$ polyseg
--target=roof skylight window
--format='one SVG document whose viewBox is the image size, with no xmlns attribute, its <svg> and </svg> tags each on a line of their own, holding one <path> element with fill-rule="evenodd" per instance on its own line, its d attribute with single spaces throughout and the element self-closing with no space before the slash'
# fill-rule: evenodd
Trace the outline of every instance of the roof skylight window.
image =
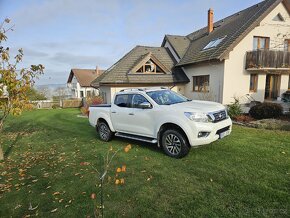
<svg viewBox="0 0 290 218">
<path fill-rule="evenodd" d="M 218 46 L 226 37 L 225 35 L 224 37 L 216 39 L 213 40 L 206 45 L 203 49 L 204 50 L 210 49 Z"/>
</svg>

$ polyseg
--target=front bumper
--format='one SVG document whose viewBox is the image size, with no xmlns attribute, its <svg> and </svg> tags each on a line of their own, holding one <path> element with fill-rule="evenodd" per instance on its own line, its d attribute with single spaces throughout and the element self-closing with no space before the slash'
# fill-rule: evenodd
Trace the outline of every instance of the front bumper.
<svg viewBox="0 0 290 218">
<path fill-rule="evenodd" d="M 192 147 L 202 145 L 209 144 L 219 139 L 221 134 L 226 131 L 229 131 L 226 133 L 230 134 L 232 129 L 232 122 L 230 118 L 226 119 L 217 123 L 202 123 L 192 122 L 190 129 L 186 131 L 187 136 L 190 144 Z M 206 137 L 200 137 L 199 139 L 198 134 L 200 132 L 209 132 L 210 134 Z"/>
</svg>

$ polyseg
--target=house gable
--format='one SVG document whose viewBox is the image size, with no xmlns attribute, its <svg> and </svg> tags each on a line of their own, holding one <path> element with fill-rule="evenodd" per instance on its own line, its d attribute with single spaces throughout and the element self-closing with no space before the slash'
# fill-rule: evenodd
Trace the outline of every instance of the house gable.
<svg viewBox="0 0 290 218">
<path fill-rule="evenodd" d="M 290 39 L 290 32 L 289 28 L 290 24 L 290 17 L 285 4 L 280 3 L 260 21 L 259 25 L 252 29 L 233 49 L 229 54 L 225 62 L 224 88 L 223 97 L 223 103 L 228 104 L 232 103 L 233 96 L 242 97 L 248 94 L 254 99 L 258 101 L 264 101 L 265 97 L 266 78 L 268 73 L 269 74 L 273 73 L 281 75 L 281 79 L 280 92 L 281 94 L 287 90 L 285 83 L 285 75 L 289 74 L 289 70 L 286 69 L 282 72 L 274 69 L 270 70 L 258 68 L 254 71 L 246 69 L 246 54 L 254 50 L 254 37 L 267 38 L 269 39 L 269 49 L 274 51 L 279 50 L 284 50 L 284 43 L 285 39 Z M 257 81 L 257 90 L 254 92 L 250 90 L 250 82 L 251 74 L 255 74 L 258 76 Z M 281 14 L 285 18 L 285 22 L 279 22 L 272 20 L 277 14 Z M 247 100 L 247 98 L 243 98 L 243 100 Z"/>
<path fill-rule="evenodd" d="M 144 74 L 142 73 L 160 74 L 171 73 L 171 71 L 155 57 L 152 53 L 153 52 L 148 52 L 148 53 L 140 58 L 141 59 L 140 62 L 135 65 L 129 72 L 130 73 L 134 74 L 139 73 Z"/>
</svg>

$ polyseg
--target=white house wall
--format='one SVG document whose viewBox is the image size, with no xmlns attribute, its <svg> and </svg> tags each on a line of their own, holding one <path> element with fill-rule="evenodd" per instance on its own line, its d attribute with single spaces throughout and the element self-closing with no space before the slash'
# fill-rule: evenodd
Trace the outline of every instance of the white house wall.
<svg viewBox="0 0 290 218">
<path fill-rule="evenodd" d="M 230 53 L 228 59 L 225 60 L 225 76 L 223 98 L 223 104 L 230 104 L 233 100 L 234 96 L 241 98 L 242 100 L 246 98 L 246 94 L 250 94 L 254 99 L 260 101 L 264 101 L 266 77 L 266 73 L 259 73 L 258 78 L 258 89 L 256 93 L 250 93 L 249 89 L 250 87 L 250 74 L 256 72 L 252 72 L 245 70 L 246 60 L 246 51 L 253 51 L 253 40 L 254 36 L 270 37 L 270 49 L 284 49 L 284 39 L 290 39 L 290 20 L 289 15 L 286 9 L 281 2 L 273 11 L 269 13 L 265 19 L 260 23 L 260 25 L 250 32 Z M 284 93 L 288 88 L 288 75 L 282 75 L 281 79 L 280 94 Z M 271 20 L 279 13 L 285 18 L 285 22 Z M 288 36 L 283 38 L 283 35 L 287 35 Z"/>
<path fill-rule="evenodd" d="M 223 82 L 224 68 L 224 62 L 220 62 L 222 63 L 213 63 L 198 65 L 185 66 L 183 69 L 190 80 L 190 83 L 186 84 L 184 87 L 184 95 L 189 98 L 195 100 L 209 100 L 218 102 L 222 103 Z M 193 92 L 193 76 L 201 76 L 203 75 L 209 75 L 209 87 L 210 91 L 209 92 L 205 94 L 200 92 Z"/>
</svg>

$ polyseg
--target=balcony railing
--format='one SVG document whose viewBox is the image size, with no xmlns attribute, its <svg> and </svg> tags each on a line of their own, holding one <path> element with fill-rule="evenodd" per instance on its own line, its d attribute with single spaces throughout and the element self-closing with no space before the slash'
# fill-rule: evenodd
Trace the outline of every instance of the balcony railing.
<svg viewBox="0 0 290 218">
<path fill-rule="evenodd" d="M 247 52 L 246 57 L 246 69 L 250 70 L 251 68 L 252 70 L 259 69 L 267 69 L 276 70 L 274 69 L 281 70 L 290 70 L 290 52 L 281 50 L 270 50 L 266 49 L 268 50 L 259 50 Z"/>
</svg>

